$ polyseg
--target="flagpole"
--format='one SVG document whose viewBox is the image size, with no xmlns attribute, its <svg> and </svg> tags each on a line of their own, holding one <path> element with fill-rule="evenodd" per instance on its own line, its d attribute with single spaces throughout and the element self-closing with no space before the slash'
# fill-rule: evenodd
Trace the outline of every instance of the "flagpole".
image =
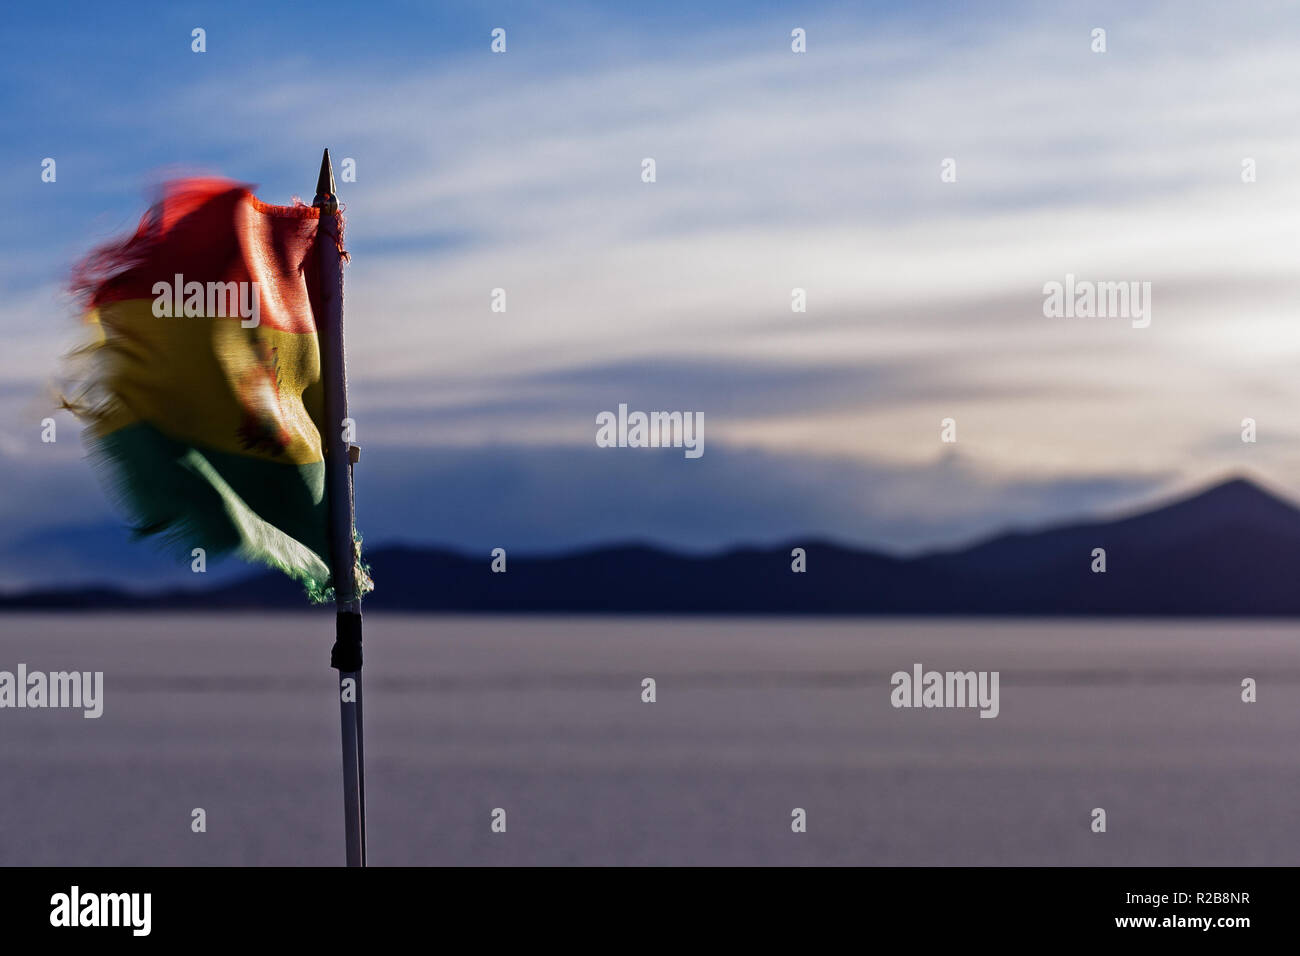
<svg viewBox="0 0 1300 956">
<path fill-rule="evenodd" d="M 329 514 L 330 566 L 336 601 L 336 640 L 331 653 L 331 666 L 338 670 L 344 785 L 346 860 L 348 867 L 366 866 L 366 853 L 361 670 L 361 603 L 356 587 L 352 471 L 354 446 L 344 438 L 344 421 L 348 416 L 343 324 L 343 290 L 339 208 L 328 148 L 324 151 L 313 205 L 321 211 L 316 243 L 319 257 L 321 315 L 318 324 L 325 409 L 323 434 L 326 486 Z"/>
</svg>

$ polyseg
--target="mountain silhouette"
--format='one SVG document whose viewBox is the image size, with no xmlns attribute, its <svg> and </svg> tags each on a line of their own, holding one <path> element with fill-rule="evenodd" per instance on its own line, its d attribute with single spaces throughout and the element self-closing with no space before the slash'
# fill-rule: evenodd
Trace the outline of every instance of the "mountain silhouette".
<svg viewBox="0 0 1300 956">
<path fill-rule="evenodd" d="M 506 573 L 492 573 L 489 556 L 418 547 L 380 547 L 366 555 L 378 587 L 366 604 L 374 610 L 533 613 L 899 614 L 958 615 L 1288 616 L 1300 614 L 1300 509 L 1245 478 L 1234 478 L 1172 503 L 1113 519 L 1082 522 L 1029 532 L 1007 532 L 963 548 L 904 558 L 821 540 L 794 541 L 772 548 L 740 548 L 709 556 L 690 556 L 641 545 L 610 546 L 555 556 L 510 555 Z M 291 610 L 305 606 L 299 586 L 276 572 L 268 572 L 205 591 L 135 595 L 103 588 L 25 593 L 0 599 L 0 608 L 257 608 Z M 804 548 L 807 571 L 793 573 L 791 550 Z M 1104 549 L 1105 573 L 1093 572 L 1097 549 Z"/>
</svg>

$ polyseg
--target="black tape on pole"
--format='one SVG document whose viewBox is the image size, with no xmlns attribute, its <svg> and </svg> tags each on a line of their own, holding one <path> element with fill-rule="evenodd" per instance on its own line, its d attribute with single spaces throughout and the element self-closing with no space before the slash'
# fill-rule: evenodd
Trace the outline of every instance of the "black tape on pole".
<svg viewBox="0 0 1300 956">
<path fill-rule="evenodd" d="M 331 666 L 343 673 L 359 672 L 362 667 L 362 641 L 361 614 L 357 612 L 337 612 L 336 640 L 331 653 Z"/>
</svg>

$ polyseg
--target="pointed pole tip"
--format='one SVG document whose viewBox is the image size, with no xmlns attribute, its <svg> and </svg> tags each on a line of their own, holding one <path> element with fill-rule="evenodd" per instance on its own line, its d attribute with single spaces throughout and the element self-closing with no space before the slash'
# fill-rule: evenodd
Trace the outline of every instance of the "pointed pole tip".
<svg viewBox="0 0 1300 956">
<path fill-rule="evenodd" d="M 324 148 L 317 187 L 313 205 L 327 212 L 338 212 L 338 204 L 334 176 L 328 148 Z"/>
</svg>

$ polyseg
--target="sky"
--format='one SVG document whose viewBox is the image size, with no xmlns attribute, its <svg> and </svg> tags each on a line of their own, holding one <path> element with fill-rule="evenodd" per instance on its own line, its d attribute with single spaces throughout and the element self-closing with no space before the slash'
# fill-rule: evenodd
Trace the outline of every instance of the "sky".
<svg viewBox="0 0 1300 956">
<path fill-rule="evenodd" d="M 146 544 L 130 544 L 85 459 L 76 422 L 59 414 L 57 442 L 40 442 L 46 387 L 79 331 L 67 273 L 89 248 L 134 226 L 156 184 L 172 175 L 207 171 L 254 184 L 267 202 L 312 197 L 321 147 L 355 162 L 356 182 L 339 182 L 352 258 L 346 277 L 350 399 L 363 452 L 357 475 L 358 524 L 368 540 L 538 552 L 633 540 L 697 551 L 818 536 L 908 554 L 993 533 L 1137 507 L 1239 472 L 1300 498 L 1300 281 L 1295 270 L 1300 189 L 1300 7 L 1263 1 L 1235 3 L 582 4 L 408 3 L 26 5 L 8 12 L 0 39 L 0 201 L 7 212 L 0 236 L 0 475 L 0 587 L 88 580 L 160 581 L 173 572 Z M 596 415 L 618 407 L 703 412 L 706 452 L 596 447 Z M 1044 286 L 1069 274 L 1085 280 L 1150 282 L 1150 319 L 1045 317 Z M 506 53 L 491 52 L 491 30 L 506 30 Z M 490 311 L 494 288 L 506 289 L 507 312 Z M 791 52 L 792 29 L 806 30 L 806 53 Z M 206 53 L 191 52 L 193 28 L 206 30 Z M 793 288 L 806 290 L 807 312 L 791 311 Z M 43 158 L 56 159 L 57 181 L 41 181 Z M 1240 440 L 1245 417 L 1257 421 L 1257 442 Z M 943 419 L 956 420 L 956 442 L 940 441 Z M 656 160 L 656 182 L 641 181 L 644 158 Z M 1095 28 L 1106 30 L 1106 52 L 1093 52 Z"/>
</svg>

